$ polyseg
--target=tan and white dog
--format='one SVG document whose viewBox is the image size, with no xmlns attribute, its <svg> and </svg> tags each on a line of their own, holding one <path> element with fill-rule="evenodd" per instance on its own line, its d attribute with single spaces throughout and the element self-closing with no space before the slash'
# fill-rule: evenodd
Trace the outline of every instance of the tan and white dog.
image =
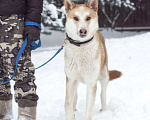
<svg viewBox="0 0 150 120">
<path fill-rule="evenodd" d="M 97 88 L 97 81 L 100 81 L 101 85 L 101 102 L 102 106 L 101 111 L 103 111 L 107 110 L 106 99 L 106 90 L 109 80 L 111 80 L 117 78 L 121 76 L 121 73 L 118 71 L 108 71 L 108 61 L 104 38 L 100 32 L 98 30 L 99 26 L 98 25 L 98 18 L 97 14 L 98 8 L 98 0 L 89 0 L 88 4 L 86 5 L 76 5 L 70 0 L 64 0 L 65 8 L 67 14 L 66 29 L 65 50 L 65 63 L 66 85 L 66 97 L 65 106 L 66 116 L 66 120 L 75 120 L 74 111 L 76 110 L 77 96 L 77 87 L 79 82 L 80 82 L 84 83 L 87 87 L 87 104 L 85 120 L 92 120 L 92 113 L 95 101 L 95 99 Z"/>
</svg>

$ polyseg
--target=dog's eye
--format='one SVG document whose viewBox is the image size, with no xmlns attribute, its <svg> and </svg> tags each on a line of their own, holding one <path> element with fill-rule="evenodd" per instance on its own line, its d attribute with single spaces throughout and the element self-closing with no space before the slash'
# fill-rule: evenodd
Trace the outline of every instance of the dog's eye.
<svg viewBox="0 0 150 120">
<path fill-rule="evenodd" d="M 78 21 L 80 20 L 76 17 L 74 17 L 75 22 L 76 21 Z"/>
<path fill-rule="evenodd" d="M 88 21 L 92 18 L 90 17 L 88 17 L 87 16 L 86 21 Z"/>
</svg>

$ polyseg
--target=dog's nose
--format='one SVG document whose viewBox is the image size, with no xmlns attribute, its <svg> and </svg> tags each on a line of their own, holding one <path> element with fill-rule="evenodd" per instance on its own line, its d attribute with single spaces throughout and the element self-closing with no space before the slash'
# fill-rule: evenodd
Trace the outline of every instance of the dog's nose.
<svg viewBox="0 0 150 120">
<path fill-rule="evenodd" d="M 87 32 L 87 30 L 83 28 L 80 29 L 80 34 L 81 36 L 85 36 Z"/>
</svg>

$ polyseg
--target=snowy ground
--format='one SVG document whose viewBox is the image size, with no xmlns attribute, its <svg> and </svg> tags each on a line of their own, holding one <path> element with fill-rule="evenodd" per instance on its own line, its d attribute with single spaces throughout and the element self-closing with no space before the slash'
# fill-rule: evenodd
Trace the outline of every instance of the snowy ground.
<svg viewBox="0 0 150 120">
<path fill-rule="evenodd" d="M 98 89 L 96 98 L 95 107 L 93 113 L 93 120 L 150 120 L 150 75 L 149 71 L 150 67 L 150 32 L 146 33 L 140 34 L 137 33 L 132 36 L 128 37 L 124 37 L 122 38 L 118 37 L 106 39 L 106 46 L 108 51 L 109 61 L 109 70 L 115 69 L 123 72 L 123 76 L 120 78 L 110 82 L 108 86 L 107 93 L 107 97 L 108 111 L 104 112 L 99 112 L 101 107 L 100 100 L 100 85 L 98 82 Z M 37 92 L 40 98 L 38 102 L 37 120 L 65 120 L 64 102 L 65 100 L 65 83 L 64 64 L 64 60 L 63 56 L 64 52 L 63 50 L 53 61 L 46 66 L 36 71 L 36 79 L 37 77 L 36 83 L 38 87 Z M 32 57 L 33 61 L 36 67 L 38 66 L 50 58 L 56 51 L 56 47 L 52 47 L 44 48 L 44 47 L 32 53 Z M 82 120 L 84 119 L 86 103 L 86 88 L 84 84 L 80 84 L 78 90 L 79 97 L 77 105 L 76 120 Z M 17 116 L 17 105 L 14 101 L 13 105 L 14 113 L 14 120 L 16 120 Z"/>
</svg>

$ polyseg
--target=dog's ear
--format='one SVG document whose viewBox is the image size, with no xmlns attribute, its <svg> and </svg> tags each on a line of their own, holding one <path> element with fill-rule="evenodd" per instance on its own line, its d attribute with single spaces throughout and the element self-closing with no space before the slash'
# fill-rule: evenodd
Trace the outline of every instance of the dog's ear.
<svg viewBox="0 0 150 120">
<path fill-rule="evenodd" d="M 66 13 L 67 13 L 71 10 L 76 6 L 75 3 L 71 0 L 64 0 L 64 2 Z"/>
<path fill-rule="evenodd" d="M 96 12 L 98 11 L 98 0 L 89 0 L 87 4 L 88 7 L 92 9 Z"/>
</svg>

